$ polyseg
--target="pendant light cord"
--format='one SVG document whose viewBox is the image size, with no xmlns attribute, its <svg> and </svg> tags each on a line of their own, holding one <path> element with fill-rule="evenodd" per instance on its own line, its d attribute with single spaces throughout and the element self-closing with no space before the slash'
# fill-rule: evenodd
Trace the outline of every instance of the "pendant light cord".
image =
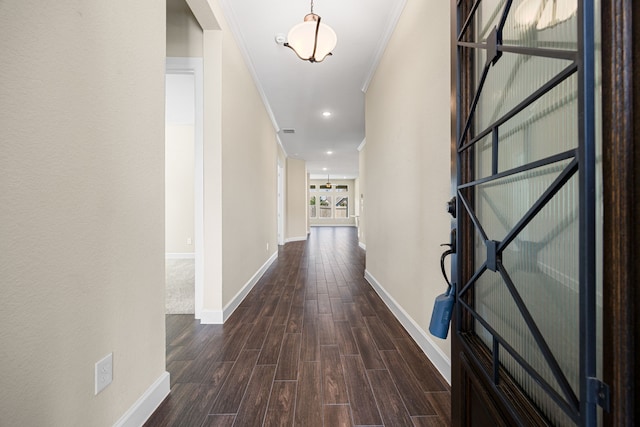
<svg viewBox="0 0 640 427">
<path fill-rule="evenodd" d="M 311 1 L 311 14 L 313 14 L 314 1 L 312 0 Z"/>
</svg>

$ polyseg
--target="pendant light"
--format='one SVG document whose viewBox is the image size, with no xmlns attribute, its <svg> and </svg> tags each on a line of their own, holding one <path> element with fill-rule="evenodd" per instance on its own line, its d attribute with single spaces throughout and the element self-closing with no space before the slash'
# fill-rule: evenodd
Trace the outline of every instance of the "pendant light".
<svg viewBox="0 0 640 427">
<path fill-rule="evenodd" d="M 294 26 L 289 32 L 287 37 L 288 41 L 283 45 L 292 49 L 300 59 L 313 63 L 323 61 L 326 56 L 332 55 L 331 51 L 335 48 L 337 41 L 337 36 L 333 29 L 327 25 L 321 22 L 321 17 L 313 13 L 314 0 L 311 0 L 311 12 L 304 17 L 304 21 Z"/>
<path fill-rule="evenodd" d="M 328 174 L 327 182 L 325 186 L 329 189 L 332 188 L 332 184 L 330 182 L 329 176 Z"/>
</svg>

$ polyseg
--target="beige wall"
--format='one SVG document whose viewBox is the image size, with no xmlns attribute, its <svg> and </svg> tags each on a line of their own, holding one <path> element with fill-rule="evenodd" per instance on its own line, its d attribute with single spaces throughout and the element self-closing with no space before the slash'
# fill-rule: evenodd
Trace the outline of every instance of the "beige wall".
<svg viewBox="0 0 640 427">
<path fill-rule="evenodd" d="M 0 3 L 0 50 L 4 55 L 0 74 L 0 146 L 0 292 L 3 298 L 0 313 L 0 424 L 8 426 L 112 426 L 165 371 L 164 286 L 164 98 L 165 6 L 155 1 L 68 1 L 6 0 Z M 114 353 L 114 382 L 98 395 L 94 395 L 94 363 L 110 352 Z"/>
<path fill-rule="evenodd" d="M 450 359 L 450 343 L 430 336 L 428 330 L 434 299 L 447 288 L 440 272 L 439 261 L 443 249 L 439 244 L 449 241 L 450 218 L 443 208 L 450 197 L 450 58 L 448 41 L 442 42 L 443 35 L 449 34 L 449 3 L 408 0 L 397 27 L 384 54 L 366 95 L 365 195 L 367 270 L 420 329 L 426 343 L 430 341 Z M 434 41 L 421 49 L 416 49 L 416 40 Z"/>
<path fill-rule="evenodd" d="M 226 306 L 277 250 L 277 240 L 276 203 L 278 150 L 275 130 L 242 56 L 219 7 L 219 1 L 210 1 L 222 32 L 221 55 L 222 107 L 221 137 L 222 179 L 222 307 Z"/>
<path fill-rule="evenodd" d="M 174 125 L 166 125 L 165 158 L 166 162 L 165 175 L 165 253 L 194 253 L 194 248 L 193 242 L 194 236 L 194 125 Z"/>
<path fill-rule="evenodd" d="M 359 177 L 357 181 L 357 190 L 356 195 L 357 201 L 357 211 L 356 215 L 358 215 L 358 237 L 360 246 L 366 249 L 366 220 L 365 209 L 367 196 L 366 195 L 366 177 L 367 173 L 366 162 L 366 144 L 361 146 L 359 153 Z"/>
<path fill-rule="evenodd" d="M 287 179 L 286 184 L 286 193 L 287 197 L 286 210 L 286 240 L 299 240 L 306 239 L 307 235 L 307 193 L 306 166 L 305 161 L 288 158 L 286 162 Z"/>
<path fill-rule="evenodd" d="M 166 53 L 167 57 L 203 57 L 203 31 L 190 9 L 184 0 L 167 0 L 167 42 Z"/>
</svg>

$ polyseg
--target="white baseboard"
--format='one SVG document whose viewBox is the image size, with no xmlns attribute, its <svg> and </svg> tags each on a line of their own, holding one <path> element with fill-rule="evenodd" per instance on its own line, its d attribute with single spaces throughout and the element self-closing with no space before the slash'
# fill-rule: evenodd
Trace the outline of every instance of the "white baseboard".
<svg viewBox="0 0 640 427">
<path fill-rule="evenodd" d="M 201 324 L 223 324 L 235 310 L 246 296 L 251 290 L 273 262 L 277 259 L 278 255 L 277 250 L 263 265 L 242 288 L 222 310 L 202 310 L 200 321 Z"/>
<path fill-rule="evenodd" d="M 359 241 L 358 246 L 359 244 L 359 247 L 366 251 L 366 244 L 363 244 L 365 243 Z"/>
<path fill-rule="evenodd" d="M 395 300 L 373 276 L 365 269 L 365 278 L 371 285 L 396 317 L 440 373 L 450 385 L 451 383 L 451 362 L 449 358 Z"/>
<path fill-rule="evenodd" d="M 114 425 L 114 427 L 139 427 L 143 425 L 163 401 L 170 391 L 170 373 L 164 372 L 143 394 L 134 404 Z"/>
<path fill-rule="evenodd" d="M 315 224 L 310 224 L 310 227 L 355 227 L 357 226 L 353 223 L 313 223 Z"/>
<path fill-rule="evenodd" d="M 307 236 L 305 235 L 306 236 L 293 237 L 285 239 L 285 243 L 293 242 L 298 241 L 303 241 L 307 240 Z"/>
<path fill-rule="evenodd" d="M 263 265 L 242 288 L 223 309 L 223 322 L 227 320 L 252 289 L 259 280 L 264 274 L 271 265 L 278 257 L 278 252 L 276 251 Z"/>
<path fill-rule="evenodd" d="M 222 324 L 224 320 L 223 316 L 223 312 L 220 310 L 208 310 L 204 309 L 201 311 L 200 324 Z"/>
<path fill-rule="evenodd" d="M 202 310 L 200 321 L 201 324 L 223 324 L 231 315 L 248 294 L 270 266 L 278 257 L 278 253 L 276 251 L 252 277 L 243 287 L 221 311 L 217 310 Z"/>
</svg>

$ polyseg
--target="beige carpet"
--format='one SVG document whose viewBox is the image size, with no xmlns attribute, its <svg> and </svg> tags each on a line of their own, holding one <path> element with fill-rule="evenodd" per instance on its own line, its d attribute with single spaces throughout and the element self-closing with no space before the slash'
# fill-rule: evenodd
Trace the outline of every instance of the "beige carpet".
<svg viewBox="0 0 640 427">
<path fill-rule="evenodd" d="M 194 306 L 195 266 L 194 259 L 166 259 L 166 273 L 165 277 L 166 289 L 166 314 L 194 314 Z"/>
</svg>

